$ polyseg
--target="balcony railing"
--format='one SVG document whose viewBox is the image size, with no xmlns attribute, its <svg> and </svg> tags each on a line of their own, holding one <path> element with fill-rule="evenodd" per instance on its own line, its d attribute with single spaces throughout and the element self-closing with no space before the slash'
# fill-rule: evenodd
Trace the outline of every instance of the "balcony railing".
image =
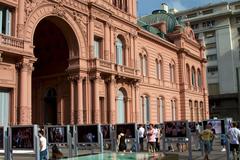
<svg viewBox="0 0 240 160">
<path fill-rule="evenodd" d="M 109 61 L 104 60 L 100 59 L 95 59 L 91 60 L 89 64 L 90 64 L 90 68 L 96 70 L 101 71 L 99 72 L 114 73 L 121 76 L 126 77 L 132 78 L 134 77 L 138 77 L 139 75 L 138 70 L 137 70 L 133 68 L 121 65 L 118 65 Z"/>
<path fill-rule="evenodd" d="M 19 48 L 23 49 L 24 47 L 24 41 L 10 36 L 5 36 L 7 35 L 0 34 L 0 44 L 6 45 L 7 46 Z"/>
</svg>

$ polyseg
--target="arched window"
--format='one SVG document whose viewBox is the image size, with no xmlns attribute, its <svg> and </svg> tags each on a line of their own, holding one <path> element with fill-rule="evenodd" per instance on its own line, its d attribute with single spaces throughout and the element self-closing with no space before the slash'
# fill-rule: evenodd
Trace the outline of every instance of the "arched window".
<svg viewBox="0 0 240 160">
<path fill-rule="evenodd" d="M 194 110 L 195 114 L 195 121 L 198 122 L 199 120 L 199 112 L 198 108 L 199 110 L 198 105 L 198 101 L 195 101 L 194 107 L 195 111 Z"/>
<path fill-rule="evenodd" d="M 169 65 L 170 75 L 170 82 L 174 83 L 175 82 L 176 82 L 175 67 L 175 65 L 170 63 Z"/>
<path fill-rule="evenodd" d="M 158 97 L 157 100 L 157 120 L 159 123 L 163 123 L 164 121 L 164 104 L 163 97 Z"/>
<path fill-rule="evenodd" d="M 112 3 L 115 7 L 117 7 L 122 10 L 126 12 L 128 11 L 128 3 L 127 2 L 129 1 L 125 0 L 113 0 Z"/>
<path fill-rule="evenodd" d="M 139 109 L 140 107 L 139 111 L 140 109 L 139 114 L 141 123 L 144 123 L 143 120 L 144 119 L 143 114 L 144 102 L 144 98 L 142 95 L 140 98 L 140 102 L 139 107 L 140 105 Z"/>
<path fill-rule="evenodd" d="M 157 59 L 155 60 L 156 72 L 156 78 L 159 79 L 159 63 Z"/>
<path fill-rule="evenodd" d="M 162 64 L 161 60 L 156 59 L 155 64 L 156 62 L 156 78 L 160 80 L 161 78 L 162 80 Z"/>
<path fill-rule="evenodd" d="M 202 78 L 200 69 L 199 68 L 197 73 L 199 74 L 197 74 L 198 78 L 198 87 L 202 87 Z"/>
<path fill-rule="evenodd" d="M 190 112 L 190 121 L 193 122 L 194 121 L 193 116 L 193 109 L 192 102 L 193 101 L 189 100 L 189 104 Z"/>
<path fill-rule="evenodd" d="M 187 84 L 190 85 L 191 85 L 190 74 L 190 68 L 188 64 L 186 66 L 186 76 Z"/>
<path fill-rule="evenodd" d="M 195 78 L 196 74 L 195 69 L 196 68 L 192 67 L 192 86 L 196 86 L 196 80 Z"/>
<path fill-rule="evenodd" d="M 142 76 L 143 74 L 143 57 L 140 53 L 139 55 L 139 69 Z"/>
<path fill-rule="evenodd" d="M 147 62 L 147 56 L 145 54 L 143 57 L 143 69 L 142 67 L 143 72 L 143 76 L 147 76 L 147 71 L 148 67 Z"/>
<path fill-rule="evenodd" d="M 119 38 L 117 38 L 116 45 L 116 63 L 119 65 L 124 65 L 125 61 L 124 63 L 124 46 L 122 40 Z"/>
<path fill-rule="evenodd" d="M 200 117 L 199 121 L 205 120 L 204 119 L 204 111 L 203 102 L 200 102 Z"/>
<path fill-rule="evenodd" d="M 141 99 L 143 100 L 142 111 L 142 117 L 143 123 L 148 123 L 150 120 L 150 107 L 149 109 L 150 106 L 149 101 L 149 97 L 147 96 L 145 96 Z"/>
<path fill-rule="evenodd" d="M 124 93 L 120 90 L 118 90 L 117 95 L 117 123 L 125 123 L 125 118 L 126 120 L 125 113 L 125 106 L 124 97 Z"/>
<path fill-rule="evenodd" d="M 112 0 L 113 5 L 116 6 L 117 6 L 117 0 Z"/>
<path fill-rule="evenodd" d="M 171 101 L 171 106 L 172 116 L 172 120 L 175 121 L 176 119 L 176 114 L 177 116 L 176 110 L 177 112 L 176 107 L 176 100 L 174 99 L 172 100 Z"/>
<path fill-rule="evenodd" d="M 176 82 L 176 71 L 174 63 L 172 66 L 172 71 L 173 77 L 172 75 L 173 79 L 173 82 Z"/>
<path fill-rule="evenodd" d="M 126 12 L 128 12 L 128 0 L 123 0 L 124 4 L 123 2 L 124 6 L 123 10 Z"/>
<path fill-rule="evenodd" d="M 173 82 L 173 79 L 172 74 L 173 76 L 172 71 L 172 66 L 173 65 L 169 64 L 170 77 L 170 82 Z"/>
</svg>

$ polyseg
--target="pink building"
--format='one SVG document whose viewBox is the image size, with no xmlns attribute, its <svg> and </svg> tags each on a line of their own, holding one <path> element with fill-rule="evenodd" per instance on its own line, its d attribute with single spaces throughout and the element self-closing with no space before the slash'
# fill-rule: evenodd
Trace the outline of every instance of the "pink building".
<svg viewBox="0 0 240 160">
<path fill-rule="evenodd" d="M 131 122 L 144 123 L 148 122 L 157 123 L 173 120 L 181 120 L 200 121 L 209 117 L 208 104 L 208 95 L 206 81 L 206 60 L 204 54 L 205 47 L 201 41 L 195 39 L 192 29 L 187 25 L 180 25 L 174 16 L 163 10 L 154 11 L 152 15 L 146 16 L 137 20 L 136 13 L 136 0 L 36 0 L 8 0 L 0 4 L 0 114 L 0 125 L 13 124 L 67 124 L 120 123 Z"/>
</svg>

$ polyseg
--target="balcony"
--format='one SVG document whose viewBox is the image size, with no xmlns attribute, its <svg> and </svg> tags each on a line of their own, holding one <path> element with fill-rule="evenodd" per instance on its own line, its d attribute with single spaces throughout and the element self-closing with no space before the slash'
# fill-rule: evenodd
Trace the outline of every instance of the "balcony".
<svg viewBox="0 0 240 160">
<path fill-rule="evenodd" d="M 140 76 L 139 71 L 134 68 L 129 67 L 121 65 L 118 65 L 109 61 L 104 60 L 100 59 L 94 59 L 89 62 L 90 67 L 91 71 L 97 71 L 102 73 L 113 74 L 120 76 L 118 77 L 123 77 L 131 79 L 140 79 Z"/>
<path fill-rule="evenodd" d="M 33 50 L 33 48 L 30 42 L 27 42 L 21 39 L 15 37 L 9 36 L 2 34 L 0 34 L 0 49 L 1 51 L 15 54 L 27 55 L 32 54 Z"/>
</svg>

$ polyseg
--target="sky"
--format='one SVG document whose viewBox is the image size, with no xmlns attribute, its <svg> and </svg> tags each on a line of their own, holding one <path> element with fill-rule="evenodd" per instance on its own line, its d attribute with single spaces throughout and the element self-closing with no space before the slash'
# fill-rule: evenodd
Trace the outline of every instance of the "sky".
<svg viewBox="0 0 240 160">
<path fill-rule="evenodd" d="M 210 3 L 216 3 L 225 1 L 229 2 L 233 0 L 137 0 L 138 2 L 138 16 L 142 16 L 151 14 L 152 11 L 160 8 L 160 4 L 163 3 L 164 3 L 168 4 L 169 8 L 175 8 L 178 10 L 182 10 L 189 9 L 194 7 L 198 7 L 209 4 Z"/>
</svg>

